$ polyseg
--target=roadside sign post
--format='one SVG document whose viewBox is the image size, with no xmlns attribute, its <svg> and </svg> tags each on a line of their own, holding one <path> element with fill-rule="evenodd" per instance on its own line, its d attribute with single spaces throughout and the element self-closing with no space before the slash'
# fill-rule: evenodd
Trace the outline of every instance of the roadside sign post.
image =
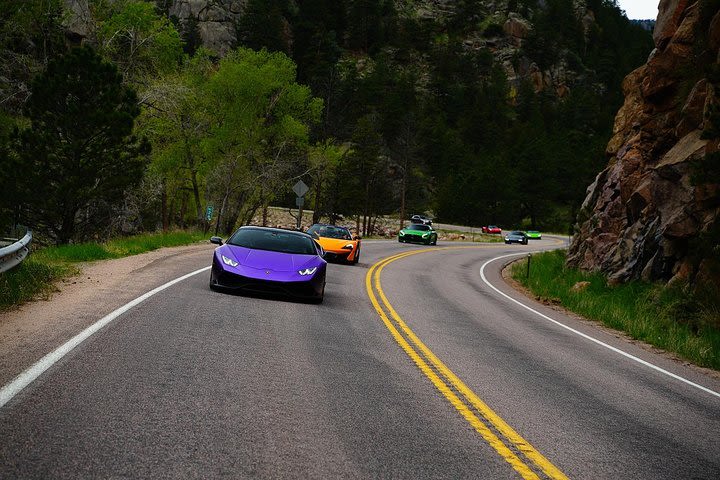
<svg viewBox="0 0 720 480">
<path fill-rule="evenodd" d="M 304 202 L 304 196 L 310 188 L 300 179 L 292 188 L 297 195 L 296 202 L 296 206 L 298 207 L 299 211 L 298 215 L 296 219 L 296 228 L 300 231 Z"/>
<path fill-rule="evenodd" d="M 529 254 L 527 256 L 527 266 L 526 279 L 529 279 L 531 266 L 531 260 L 532 256 L 533 255 Z"/>
</svg>

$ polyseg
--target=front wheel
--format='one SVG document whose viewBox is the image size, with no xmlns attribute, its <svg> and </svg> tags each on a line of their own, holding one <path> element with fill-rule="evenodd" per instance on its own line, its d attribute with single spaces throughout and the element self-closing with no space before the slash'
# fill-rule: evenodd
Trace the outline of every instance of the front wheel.
<svg viewBox="0 0 720 480">
<path fill-rule="evenodd" d="M 322 289 L 322 290 L 319 296 L 312 299 L 311 302 L 316 304 L 320 304 L 323 302 L 324 298 L 325 283 L 324 282 Z"/>
</svg>

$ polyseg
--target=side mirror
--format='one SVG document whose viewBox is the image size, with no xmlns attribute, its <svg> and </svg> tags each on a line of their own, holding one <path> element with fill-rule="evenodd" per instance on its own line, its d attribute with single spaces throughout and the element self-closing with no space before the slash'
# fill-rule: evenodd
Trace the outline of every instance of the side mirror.
<svg viewBox="0 0 720 480">
<path fill-rule="evenodd" d="M 210 241 L 212 244 L 223 245 L 223 242 L 221 237 L 216 236 L 212 236 L 210 239 Z"/>
<path fill-rule="evenodd" d="M 356 234 L 353 238 L 353 240 L 361 240 L 361 236 L 357 235 Z"/>
</svg>

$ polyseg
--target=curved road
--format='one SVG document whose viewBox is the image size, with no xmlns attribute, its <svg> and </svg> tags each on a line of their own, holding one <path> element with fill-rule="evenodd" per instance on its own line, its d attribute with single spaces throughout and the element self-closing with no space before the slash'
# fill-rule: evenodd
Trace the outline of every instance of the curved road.
<svg viewBox="0 0 720 480">
<path fill-rule="evenodd" d="M 720 401 L 718 379 L 641 348 L 587 322 L 571 318 L 520 297 L 498 277 L 504 259 L 488 263 L 482 274 L 497 288 L 575 331 L 568 330 L 508 300 L 485 283 L 480 270 L 491 259 L 506 254 L 554 247 L 560 241 L 548 239 L 527 246 L 442 244 L 432 248 L 381 241 L 364 241 L 361 265 L 329 265 L 325 302 L 321 306 L 276 299 L 229 295 L 208 290 L 208 271 L 180 281 L 119 316 L 69 353 L 0 408 L 0 478 L 332 478 L 540 478 L 717 479 L 720 474 Z M 185 273 L 208 266 L 210 254 L 205 261 L 186 261 Z"/>
</svg>

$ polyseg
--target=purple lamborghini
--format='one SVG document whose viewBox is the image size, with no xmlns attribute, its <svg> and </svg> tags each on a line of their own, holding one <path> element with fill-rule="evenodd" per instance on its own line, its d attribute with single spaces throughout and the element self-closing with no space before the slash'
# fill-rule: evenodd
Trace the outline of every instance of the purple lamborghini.
<svg viewBox="0 0 720 480">
<path fill-rule="evenodd" d="M 213 289 L 229 289 L 268 293 L 278 293 L 296 297 L 311 299 L 319 303 L 323 301 L 327 262 L 323 258 L 324 252 L 310 235 L 299 232 L 270 228 L 245 226 L 237 230 L 224 245 L 220 237 L 212 237 L 211 242 L 219 245 L 214 253 L 209 287 Z"/>
</svg>

